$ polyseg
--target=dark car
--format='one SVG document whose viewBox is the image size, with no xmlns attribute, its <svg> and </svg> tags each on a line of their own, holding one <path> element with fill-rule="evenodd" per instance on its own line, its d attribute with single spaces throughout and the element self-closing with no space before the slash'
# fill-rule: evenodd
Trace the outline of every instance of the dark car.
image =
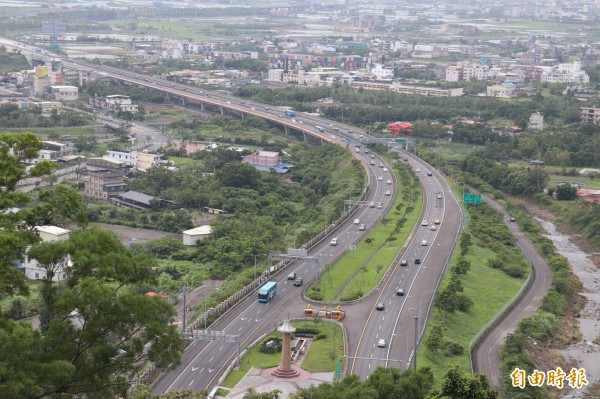
<svg viewBox="0 0 600 399">
<path fill-rule="evenodd" d="M 301 278 L 296 278 L 296 279 L 293 284 L 295 286 L 302 286 L 303 284 L 303 279 Z"/>
<path fill-rule="evenodd" d="M 432 172 L 428 172 L 427 175 L 428 176 L 432 176 Z"/>
<path fill-rule="evenodd" d="M 385 309 L 385 305 L 382 301 L 381 303 L 378 303 L 376 307 L 376 309 L 381 311 Z"/>
<path fill-rule="evenodd" d="M 296 277 L 296 272 L 293 272 L 291 273 L 287 276 L 288 281 L 289 280 L 295 280 L 297 276 Z"/>
<path fill-rule="evenodd" d="M 414 262 L 416 264 L 421 264 L 421 262 L 420 258 L 416 258 Z"/>
<path fill-rule="evenodd" d="M 400 288 L 399 288 L 396 293 L 397 296 L 404 296 L 404 289 Z"/>
</svg>

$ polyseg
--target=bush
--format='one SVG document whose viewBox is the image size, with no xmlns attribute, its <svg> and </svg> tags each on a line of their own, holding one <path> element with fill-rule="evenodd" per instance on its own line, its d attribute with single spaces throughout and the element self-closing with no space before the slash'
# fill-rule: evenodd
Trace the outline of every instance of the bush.
<svg viewBox="0 0 600 399">
<path fill-rule="evenodd" d="M 322 293 L 313 291 L 307 293 L 308 298 L 313 299 L 311 300 L 319 301 L 323 300 L 324 297 Z"/>
<path fill-rule="evenodd" d="M 463 354 L 464 352 L 464 347 L 458 343 L 457 342 L 449 341 L 445 341 L 444 344 L 443 354 L 448 357 L 453 356 L 458 356 Z"/>
<path fill-rule="evenodd" d="M 267 337 L 261 344 L 259 350 L 263 353 L 276 353 L 281 352 L 282 348 L 282 343 L 280 339 L 276 337 Z M 267 346 L 268 341 L 269 342 L 273 342 L 276 343 L 272 346 Z"/>
<path fill-rule="evenodd" d="M 322 333 L 315 336 L 317 337 L 313 338 L 316 340 L 326 339 L 327 338 L 327 334 Z"/>
<path fill-rule="evenodd" d="M 363 294 L 362 290 L 355 290 L 357 291 L 353 291 L 341 296 L 340 299 L 340 301 L 350 301 L 355 300 L 362 297 L 364 295 Z"/>
<path fill-rule="evenodd" d="M 464 294 L 458 294 L 457 297 L 457 309 L 463 312 L 466 312 L 472 307 L 473 303 L 472 299 L 467 296 Z"/>
<path fill-rule="evenodd" d="M 320 330 L 315 328 L 308 328 L 298 327 L 295 332 L 295 334 L 316 335 L 317 334 L 319 334 Z"/>
</svg>

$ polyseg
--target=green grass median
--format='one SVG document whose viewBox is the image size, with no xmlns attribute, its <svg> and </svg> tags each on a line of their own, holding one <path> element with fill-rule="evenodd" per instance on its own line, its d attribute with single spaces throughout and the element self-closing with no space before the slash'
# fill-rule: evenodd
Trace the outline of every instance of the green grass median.
<svg viewBox="0 0 600 399">
<path fill-rule="evenodd" d="M 417 179 L 410 168 L 403 164 L 396 164 L 394 168 L 398 181 L 399 190 L 398 196 L 387 214 L 383 215 L 371 232 L 356 245 L 356 250 L 348 252 L 333 265 L 326 265 L 320 280 L 312 285 L 307 291 L 307 295 L 311 300 L 334 301 L 343 301 L 356 299 L 368 293 L 379 281 L 405 243 L 413 227 L 417 223 L 422 206 L 422 193 Z"/>
</svg>

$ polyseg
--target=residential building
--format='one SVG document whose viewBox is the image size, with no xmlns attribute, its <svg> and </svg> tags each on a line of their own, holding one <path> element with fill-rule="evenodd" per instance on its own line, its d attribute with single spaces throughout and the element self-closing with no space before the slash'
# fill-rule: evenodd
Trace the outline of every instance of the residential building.
<svg viewBox="0 0 600 399">
<path fill-rule="evenodd" d="M 396 123 L 391 123 L 387 125 L 387 129 L 391 132 L 398 134 L 402 132 L 406 132 L 409 133 L 414 125 L 410 122 L 394 122 Z"/>
<path fill-rule="evenodd" d="M 57 113 L 60 114 L 62 110 L 62 105 L 60 102 L 48 101 L 43 101 L 41 102 L 35 103 L 41 110 L 42 117 L 43 116 L 49 116 L 51 115 L 53 110 L 56 110 Z"/>
<path fill-rule="evenodd" d="M 443 45 L 415 45 L 411 54 L 411 58 L 421 58 L 428 59 L 444 57 L 448 56 L 448 50 L 447 46 Z"/>
<path fill-rule="evenodd" d="M 487 87 L 487 96 L 490 97 L 507 98 L 511 98 L 515 89 L 515 86 L 509 85 L 493 85 Z"/>
<path fill-rule="evenodd" d="M 268 75 L 267 80 L 269 81 L 273 81 L 280 82 L 283 80 L 283 76 L 284 70 L 282 69 L 269 69 L 268 71 Z"/>
<path fill-rule="evenodd" d="M 261 171 L 274 171 L 277 173 L 287 173 L 293 165 L 282 163 L 282 159 L 281 155 L 277 152 L 257 150 L 255 153 L 248 155 L 242 156 L 242 162 L 251 165 Z"/>
<path fill-rule="evenodd" d="M 531 114 L 529 119 L 528 128 L 532 130 L 543 130 L 544 126 L 544 116 L 540 112 L 536 112 Z"/>
<path fill-rule="evenodd" d="M 600 122 L 600 107 L 581 107 L 581 122 L 584 123 L 592 123 L 599 124 Z"/>
<path fill-rule="evenodd" d="M 562 64 L 549 68 L 545 68 L 540 77 L 540 82 L 559 83 L 566 83 L 585 84 L 589 83 L 589 76 L 585 71 L 581 69 L 581 61 L 577 61 L 567 64 Z"/>
<path fill-rule="evenodd" d="M 446 69 L 446 80 L 449 81 L 454 81 L 454 82 L 462 80 L 469 81 L 473 79 L 479 80 L 483 80 L 488 78 L 489 66 L 480 63 L 476 63 L 465 61 L 457 63 L 457 65 L 448 66 Z"/>
<path fill-rule="evenodd" d="M 37 159 L 31 161 L 32 163 L 36 163 L 42 160 L 57 161 L 65 157 L 75 155 L 77 152 L 76 148 L 70 146 L 66 144 L 61 143 L 52 141 L 42 141 L 43 146 L 41 150 L 40 148 L 39 154 Z"/>
<path fill-rule="evenodd" d="M 53 85 L 49 87 L 49 92 L 50 98 L 56 101 L 74 101 L 78 99 L 78 87 L 74 86 L 58 85 Z"/>
<path fill-rule="evenodd" d="M 137 156 L 137 160 L 136 167 L 139 171 L 143 171 L 144 172 L 154 166 L 161 165 L 162 161 L 163 154 L 156 154 L 143 152 L 139 152 Z"/>
<path fill-rule="evenodd" d="M 444 87 L 424 86 L 410 85 L 394 82 L 390 87 L 390 91 L 406 94 L 413 95 L 431 96 L 438 97 L 451 97 L 462 96 L 464 93 L 462 88 L 448 88 Z"/>
<path fill-rule="evenodd" d="M 88 171 L 87 174 L 84 185 L 84 195 L 95 199 L 108 201 L 111 197 L 124 193 L 127 187 L 123 180 L 123 172 L 116 170 L 98 170 L 96 171 Z"/>
<path fill-rule="evenodd" d="M 197 227 L 183 232 L 183 244 L 187 246 L 194 246 L 197 242 L 202 240 L 207 237 L 212 233 L 211 225 L 202 225 L 204 226 Z"/>
<path fill-rule="evenodd" d="M 125 112 L 138 113 L 138 104 L 132 104 L 130 96 L 120 95 L 110 95 L 105 97 L 90 97 L 90 103 L 93 107 L 106 109 L 113 112 L 118 112 L 120 111 Z"/>
<path fill-rule="evenodd" d="M 390 79 L 394 78 L 394 68 L 385 66 L 380 64 L 375 64 L 375 66 L 371 69 L 371 73 L 379 79 Z"/>
<path fill-rule="evenodd" d="M 62 261 L 58 262 L 52 266 L 42 267 L 37 260 L 25 256 L 15 262 L 15 267 L 19 270 L 23 272 L 28 279 L 33 280 L 49 279 L 56 282 L 65 280 L 68 276 L 68 269 L 72 264 L 68 256 Z M 54 242 L 69 239 L 70 231 L 56 226 L 45 225 L 43 226 L 35 226 L 33 231 L 41 238 L 42 242 Z M 27 253 L 31 247 L 27 247 Z"/>
<path fill-rule="evenodd" d="M 109 158 L 101 157 L 93 157 L 86 160 L 86 169 L 89 171 L 98 171 L 107 170 L 120 171 L 124 175 L 126 174 L 129 168 L 124 161 L 121 161 Z"/>
<path fill-rule="evenodd" d="M 126 166 L 130 167 L 134 167 L 137 165 L 138 155 L 138 151 L 135 150 L 127 151 L 107 150 L 107 154 L 102 157 L 106 158 L 124 162 Z"/>
<path fill-rule="evenodd" d="M 455 65 L 449 65 L 446 69 L 446 75 L 445 80 L 449 82 L 455 82 L 463 80 L 463 69 L 461 66 Z"/>
</svg>

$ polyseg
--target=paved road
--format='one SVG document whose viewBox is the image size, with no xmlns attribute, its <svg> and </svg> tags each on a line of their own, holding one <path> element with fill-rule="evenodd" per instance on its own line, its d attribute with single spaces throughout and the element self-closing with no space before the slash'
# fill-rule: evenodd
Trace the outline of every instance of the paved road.
<svg viewBox="0 0 600 399">
<path fill-rule="evenodd" d="M 521 320 L 534 314 L 540 306 L 543 298 L 551 286 L 552 276 L 552 271 L 531 240 L 522 232 L 517 224 L 509 221 L 511 217 L 502 206 L 489 197 L 482 195 L 484 201 L 504 215 L 504 220 L 513 236 L 517 239 L 517 245 L 532 264 L 533 274 L 529 287 L 524 294 L 514 305 L 496 324 L 474 348 L 472 353 L 473 371 L 478 372 L 484 372 L 489 378 L 493 387 L 502 388 L 503 378 L 500 368 L 500 350 L 508 334 L 514 331 L 516 327 Z"/>
<path fill-rule="evenodd" d="M 424 332 L 431 304 L 462 223 L 462 213 L 458 204 L 445 180 L 430 166 L 418 158 L 402 152 L 403 156 L 407 156 L 412 167 L 420 179 L 424 197 L 424 201 L 421 219 L 427 220 L 428 226 L 418 226 L 401 251 L 392 269 L 391 276 L 383 285 L 378 295 L 370 303 L 364 328 L 360 328 L 358 337 L 356 329 L 348 328 L 350 345 L 354 350 L 348 372 L 365 379 L 379 366 L 397 367 L 405 370 L 410 364 L 414 351 L 415 322 L 412 316 L 413 309 L 420 309 L 418 332 L 420 337 Z M 436 218 L 442 222 L 435 231 L 430 230 Z M 399 288 L 405 289 L 405 296 L 396 295 Z M 407 260 L 408 266 L 398 266 L 401 259 Z M 384 347 L 378 347 L 380 338 L 386 341 Z M 415 258 L 421 259 L 421 264 L 415 264 Z M 384 310 L 377 309 L 378 304 L 383 304 Z M 426 240 L 428 245 L 422 245 L 422 240 Z M 427 172 L 432 172 L 432 176 L 428 176 Z"/>
<path fill-rule="evenodd" d="M 384 172 L 378 165 L 383 161 L 375 156 L 376 165 L 370 165 L 371 154 L 353 152 L 368 168 L 370 189 L 365 206 L 361 206 L 347 221 L 339 226 L 336 231 L 309 251 L 309 255 L 319 259 L 318 263 L 311 260 L 294 262 L 286 268 L 285 272 L 275 276 L 270 280 L 278 282 L 277 296 L 268 303 L 259 303 L 254 295 L 250 295 L 211 326 L 211 330 L 222 331 L 228 335 L 239 335 L 241 349 L 246 348 L 260 336 L 274 329 L 283 319 L 301 316 L 303 307 L 300 294 L 303 287 L 295 287 L 286 277 L 287 273 L 294 271 L 305 280 L 305 286 L 316 278 L 325 264 L 330 263 L 346 250 L 347 245 L 356 243 L 364 232 L 359 231 L 360 223 L 364 223 L 368 229 L 379 221 L 382 215 L 382 210 L 388 208 L 395 195 L 384 195 L 389 189 L 391 194 L 396 187 L 395 178 L 390 171 Z M 163 375 L 153 386 L 153 391 L 159 393 L 175 390 L 191 388 L 196 389 L 211 389 L 230 363 L 234 360 L 237 349 L 235 343 L 195 341 L 184 354 L 180 365 L 170 372 Z M 340 241 L 337 246 L 330 245 L 330 240 L 334 235 Z M 382 209 L 368 206 L 371 201 L 382 204 Z M 381 181 L 376 178 L 379 174 L 387 177 Z M 387 184 L 388 179 L 393 180 L 394 184 Z M 354 223 L 358 218 L 359 224 Z"/>
</svg>

